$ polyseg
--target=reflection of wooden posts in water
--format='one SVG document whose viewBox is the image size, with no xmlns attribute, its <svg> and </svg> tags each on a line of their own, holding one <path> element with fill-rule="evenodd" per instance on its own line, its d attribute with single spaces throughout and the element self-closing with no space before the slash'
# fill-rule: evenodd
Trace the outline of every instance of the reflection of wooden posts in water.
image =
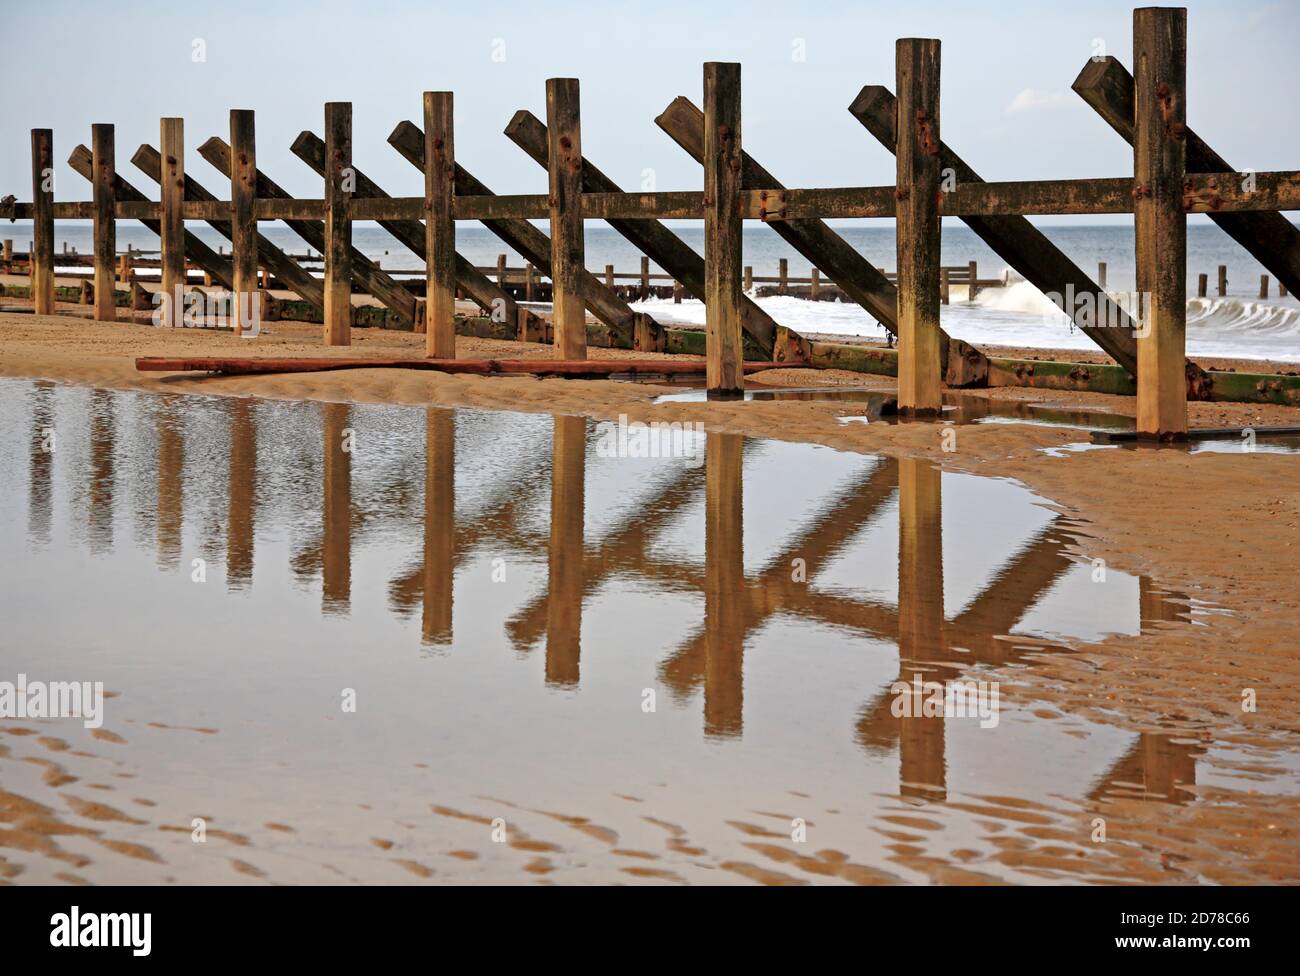
<svg viewBox="0 0 1300 976">
<path fill-rule="evenodd" d="M 229 589 L 243 588 L 251 582 L 254 562 L 257 459 L 256 435 L 257 430 L 253 404 L 249 399 L 238 398 L 230 401 L 230 416 L 226 580 Z"/>
<path fill-rule="evenodd" d="M 1144 633 L 1152 625 L 1159 622 L 1181 622 L 1184 618 L 1179 615 L 1188 611 L 1188 598 L 1181 594 L 1172 593 L 1157 586 L 1149 577 L 1139 576 L 1139 606 L 1140 628 Z"/>
<path fill-rule="evenodd" d="M 1196 798 L 1194 793 L 1185 788 L 1196 784 L 1196 758 L 1205 752 L 1198 743 L 1184 739 L 1175 740 L 1166 734 L 1140 733 L 1123 756 L 1113 763 L 1098 783 L 1088 792 L 1089 799 L 1097 800 L 1105 798 L 1158 799 L 1176 803 L 1186 803 Z"/>
<path fill-rule="evenodd" d="M 171 399 L 162 401 L 157 426 L 158 437 L 157 448 L 158 467 L 157 486 L 157 555 L 159 566 L 166 568 L 175 568 L 179 561 L 182 542 L 183 518 L 183 469 L 184 447 L 182 414 Z"/>
<path fill-rule="evenodd" d="M 584 417 L 556 416 L 554 420 L 548 568 L 547 633 L 545 673 L 548 685 L 577 686 L 579 679 L 582 605 L 585 581 L 585 555 L 584 542 L 586 421 Z"/>
<path fill-rule="evenodd" d="M 453 632 L 453 599 L 455 540 L 454 497 L 455 453 L 455 416 L 452 410 L 429 408 L 426 417 L 426 474 L 425 487 L 422 638 L 426 643 L 450 644 Z"/>
<path fill-rule="evenodd" d="M 35 542 L 48 542 L 52 518 L 52 475 L 54 454 L 53 443 L 48 440 L 54 436 L 54 385 L 47 381 L 38 381 L 32 385 L 32 424 L 29 457 L 29 535 Z"/>
<path fill-rule="evenodd" d="M 347 612 L 350 602 L 351 508 L 351 443 L 345 451 L 344 439 L 348 434 L 351 410 L 348 404 L 323 404 L 323 445 L 322 574 L 323 608 Z"/>
<path fill-rule="evenodd" d="M 91 473 L 88 509 L 88 537 L 93 552 L 111 551 L 113 541 L 114 449 L 114 425 L 113 394 L 103 390 L 93 390 L 91 396 L 91 424 L 90 435 Z"/>
<path fill-rule="evenodd" d="M 742 435 L 708 433 L 706 448 L 705 564 L 705 627 L 706 648 L 704 694 L 705 734 L 717 736 L 740 736 L 743 726 L 743 662 L 746 606 L 743 558 L 743 526 Z"/>
<path fill-rule="evenodd" d="M 935 680 L 939 674 L 914 662 L 929 661 L 943 647 L 944 625 L 941 496 L 941 469 L 922 459 L 901 459 L 899 463 L 899 579 L 898 593 L 900 682 Z M 930 797 L 946 795 L 944 720 L 942 716 L 927 717 L 916 712 L 917 701 L 913 700 L 910 716 L 900 718 L 899 757 L 901 794 Z"/>
</svg>

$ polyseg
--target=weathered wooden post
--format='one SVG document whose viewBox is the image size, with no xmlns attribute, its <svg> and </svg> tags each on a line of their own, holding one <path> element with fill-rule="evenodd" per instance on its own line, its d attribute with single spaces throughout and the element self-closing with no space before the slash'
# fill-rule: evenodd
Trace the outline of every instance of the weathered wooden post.
<svg viewBox="0 0 1300 976">
<path fill-rule="evenodd" d="M 940 184 L 939 129 L 940 41 L 932 39 L 904 38 L 896 42 L 897 130 L 897 275 L 899 352 L 898 359 L 898 409 L 910 415 L 936 415 L 942 410 L 939 322 L 940 220 L 938 208 Z"/>
<path fill-rule="evenodd" d="M 942 305 L 946 305 L 950 304 L 950 272 L 948 268 L 940 268 L 940 301 Z"/>
<path fill-rule="evenodd" d="M 1098 284 L 1101 289 L 1105 291 L 1107 279 L 1107 262 L 1102 261 L 1098 263 Z"/>
<path fill-rule="evenodd" d="M 1204 273 L 1200 273 L 1198 276 L 1197 291 L 1197 298 L 1203 298 L 1207 297 L 1208 287 L 1208 275 Z"/>
<path fill-rule="evenodd" d="M 746 293 L 751 293 L 753 289 L 753 270 L 752 266 L 744 266 L 743 273 L 743 281 L 742 290 Z"/>
<path fill-rule="evenodd" d="M 504 291 L 507 284 L 507 255 L 503 254 L 498 254 L 496 262 L 497 285 Z"/>
<path fill-rule="evenodd" d="M 55 314 L 54 279 L 54 236 L 53 213 L 54 178 L 52 129 L 32 129 L 31 134 L 33 181 L 33 200 L 32 217 L 34 238 L 29 248 L 28 260 L 30 281 L 35 313 L 39 315 Z"/>
<path fill-rule="evenodd" d="M 257 171 L 255 137 L 255 118 L 253 110 L 230 110 L 230 135 L 229 168 L 232 208 L 231 221 L 232 259 L 234 280 L 232 318 L 235 335 L 241 335 L 245 324 L 252 326 L 260 321 L 261 299 L 258 287 L 258 234 L 254 208 L 257 185 Z"/>
<path fill-rule="evenodd" d="M 1138 8 L 1132 17 L 1135 66 L 1135 229 L 1138 291 L 1149 296 L 1145 318 L 1138 332 L 1137 429 L 1140 438 L 1182 439 L 1187 429 L 1185 361 L 1186 221 L 1182 198 L 1185 173 L 1185 109 L 1186 10 L 1182 8 Z"/>
<path fill-rule="evenodd" d="M 673 302 L 679 305 L 682 301 L 684 289 L 680 281 L 674 280 L 672 285 L 673 289 Z"/>
<path fill-rule="evenodd" d="M 550 227 L 551 231 L 554 341 L 556 355 L 561 359 L 583 360 L 587 358 L 587 343 L 585 313 L 581 284 L 585 261 L 584 227 L 581 209 L 582 177 L 579 81 L 571 78 L 551 78 L 546 83 Z"/>
<path fill-rule="evenodd" d="M 645 302 L 649 297 L 649 260 L 648 256 L 642 255 L 640 259 L 640 301 Z"/>
<path fill-rule="evenodd" d="M 351 317 L 351 241 L 350 196 L 355 187 L 355 176 L 352 171 L 352 107 L 350 102 L 328 102 L 325 106 L 326 152 L 325 192 L 324 305 L 324 345 L 350 345 Z"/>
<path fill-rule="evenodd" d="M 706 381 L 710 395 L 735 395 L 744 390 L 741 272 L 743 250 L 740 199 L 742 167 L 741 127 L 741 66 L 737 63 L 708 62 L 704 66 L 704 129 L 703 152 L 705 216 Z"/>
<path fill-rule="evenodd" d="M 784 258 L 780 258 L 778 272 L 778 295 L 784 295 L 788 294 L 788 259 Z"/>
<path fill-rule="evenodd" d="M 615 276 L 614 265 L 608 263 L 605 267 L 605 283 L 607 288 L 613 289 L 615 284 Z"/>
<path fill-rule="evenodd" d="M 1269 276 L 1265 274 L 1260 276 L 1260 282 L 1259 299 L 1267 299 L 1269 292 Z"/>
<path fill-rule="evenodd" d="M 94 207 L 93 245 L 94 317 L 96 321 L 111 322 L 116 320 L 116 307 L 114 281 L 114 264 L 116 249 L 115 222 L 115 139 L 114 126 L 110 124 L 93 124 L 92 129 L 92 188 Z"/>
<path fill-rule="evenodd" d="M 536 277 L 536 271 L 534 265 L 530 262 L 526 262 L 524 270 L 524 298 L 525 302 L 533 302 Z"/>
<path fill-rule="evenodd" d="M 7 267 L 12 261 L 13 257 L 13 243 L 12 239 L 4 239 L 2 247 L 2 256 L 0 258 Z"/>
<path fill-rule="evenodd" d="M 173 328 L 182 326 L 184 294 L 186 281 L 184 253 L 184 221 L 182 209 L 185 195 L 184 147 L 184 124 L 182 118 L 162 118 L 160 128 L 160 182 L 161 218 L 160 222 L 161 316 L 160 325 Z"/>
<path fill-rule="evenodd" d="M 426 258 L 426 357 L 452 360 L 456 355 L 454 310 L 455 276 L 455 230 L 453 207 L 455 171 L 454 153 L 453 92 L 425 92 L 423 97 L 425 158 Z"/>
<path fill-rule="evenodd" d="M 1218 268 L 1218 297 L 1225 297 L 1227 293 L 1227 286 L 1228 282 L 1226 265 L 1220 265 Z"/>
<path fill-rule="evenodd" d="M 974 301 L 978 292 L 978 268 L 976 260 L 968 262 L 968 276 L 969 280 L 968 301 Z"/>
<path fill-rule="evenodd" d="M 810 299 L 818 302 L 820 293 L 820 273 L 818 269 L 814 267 L 810 273 Z"/>
</svg>

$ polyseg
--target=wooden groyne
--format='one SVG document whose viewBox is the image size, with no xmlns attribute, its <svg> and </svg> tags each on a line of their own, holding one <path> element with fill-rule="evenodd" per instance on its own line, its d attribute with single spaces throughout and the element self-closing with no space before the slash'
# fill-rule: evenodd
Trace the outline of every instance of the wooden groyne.
<svg viewBox="0 0 1300 976">
<path fill-rule="evenodd" d="M 351 103 L 327 103 L 323 136 L 302 132 L 292 150 L 323 178 L 318 199 L 293 199 L 257 167 L 253 113 L 232 111 L 229 142 L 209 138 L 199 152 L 230 181 L 230 199 L 221 199 L 185 172 L 183 120 L 162 119 L 159 147 L 141 146 L 131 162 L 161 188 L 157 203 L 127 182 L 116 169 L 112 125 L 94 126 L 91 150 L 78 146 L 69 162 L 92 182 L 93 200 L 73 203 L 53 200 L 53 132 L 32 130 L 33 194 L 30 204 L 6 198 L 0 216 L 33 220 L 30 295 L 39 314 L 55 312 L 54 220 L 92 219 L 95 318 L 112 321 L 117 307 L 115 221 L 139 220 L 159 235 L 163 322 L 178 326 L 189 262 L 252 308 L 261 308 L 264 270 L 319 313 L 326 345 L 346 345 L 358 314 L 353 290 L 367 292 L 393 318 L 424 334 L 428 356 L 444 359 L 464 321 L 453 314 L 458 293 L 477 303 L 496 330 L 525 341 L 552 341 L 561 360 L 584 359 L 591 334 L 589 311 L 609 344 L 648 352 L 672 350 L 671 329 L 633 308 L 618 284 L 585 270 L 584 219 L 602 219 L 707 308 L 704 347 L 710 390 L 722 395 L 741 390 L 745 359 L 896 373 L 901 410 L 921 416 L 939 411 L 943 387 L 1014 383 L 1137 393 L 1139 433 L 1177 439 L 1187 432 L 1187 398 L 1300 402 L 1300 378 L 1209 373 L 1185 359 L 1187 213 L 1207 213 L 1292 293 L 1300 286 L 1300 231 L 1279 212 L 1300 209 L 1300 172 L 1236 172 L 1186 126 L 1186 10 L 1142 7 L 1132 18 L 1136 77 L 1111 57 L 1089 61 L 1073 87 L 1134 149 L 1133 173 L 1112 178 L 985 183 L 940 137 L 940 41 L 914 38 L 897 42 L 895 91 L 867 85 L 848 110 L 896 159 L 896 181 L 890 186 L 789 189 L 742 148 L 740 65 L 706 63 L 701 107 L 678 96 L 655 122 L 703 168 L 703 190 L 625 193 L 584 155 L 577 79 L 550 79 L 545 120 L 517 112 L 505 134 L 547 172 L 547 193 L 497 196 L 455 160 L 451 92 L 425 92 L 421 126 L 403 121 L 388 140 L 425 177 L 422 196 L 392 197 L 352 164 Z M 958 216 L 1009 266 L 1044 293 L 1074 297 L 1065 312 L 1118 366 L 999 361 L 943 331 L 938 321 L 944 281 L 955 281 L 939 260 L 943 216 Z M 747 293 L 741 229 L 744 220 L 765 222 L 831 284 L 898 338 L 898 351 L 816 342 L 774 321 Z M 1029 214 L 1134 214 L 1140 320 L 1136 320 L 1026 219 Z M 551 283 L 551 322 L 524 307 L 528 285 L 476 268 L 454 250 L 454 224 L 479 220 Z M 353 221 L 376 221 L 425 263 L 424 297 L 351 246 Z M 870 263 L 825 221 L 884 217 L 897 221 L 897 272 L 892 279 Z M 323 280 L 257 231 L 258 221 L 283 220 L 323 257 Z M 702 258 L 663 223 L 667 219 L 703 220 L 705 245 Z M 213 251 L 185 229 L 185 221 L 204 221 L 231 241 L 231 257 Z M 530 221 L 548 221 L 548 237 Z"/>
</svg>

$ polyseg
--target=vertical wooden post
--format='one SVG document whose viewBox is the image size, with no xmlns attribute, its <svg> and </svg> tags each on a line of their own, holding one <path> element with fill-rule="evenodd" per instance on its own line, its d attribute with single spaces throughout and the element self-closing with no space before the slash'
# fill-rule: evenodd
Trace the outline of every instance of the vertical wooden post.
<svg viewBox="0 0 1300 976">
<path fill-rule="evenodd" d="M 497 256 L 496 267 L 497 284 L 504 290 L 507 283 L 507 257 L 504 253 Z"/>
<path fill-rule="evenodd" d="M 92 129 L 92 165 L 94 216 L 93 236 L 94 288 L 94 317 L 96 321 L 111 322 L 116 320 L 116 307 L 114 281 L 114 264 L 116 248 L 115 223 L 115 137 L 114 126 L 110 124 L 93 124 Z"/>
<path fill-rule="evenodd" d="M 611 289 L 615 287 L 615 278 L 614 265 L 608 263 L 605 267 L 605 286 Z"/>
<path fill-rule="evenodd" d="M 940 268 L 940 301 L 942 305 L 946 305 L 950 304 L 950 272 L 948 268 Z"/>
<path fill-rule="evenodd" d="M 582 158 L 580 134 L 580 100 L 578 79 L 554 78 L 546 81 L 550 222 L 552 253 L 553 311 L 555 352 L 559 359 L 585 360 L 587 356 L 585 308 L 582 296 L 582 274 L 585 264 L 584 228 L 581 209 L 582 177 Z"/>
<path fill-rule="evenodd" d="M 1269 289 L 1269 276 L 1265 274 L 1260 276 L 1260 285 L 1259 298 L 1264 299 L 1268 299 Z"/>
<path fill-rule="evenodd" d="M 640 259 L 640 300 L 643 302 L 649 298 L 649 257 L 644 255 Z"/>
<path fill-rule="evenodd" d="M 245 325 L 255 328 L 260 319 L 260 298 L 258 286 L 257 243 L 257 223 L 254 214 L 257 178 L 255 135 L 255 118 L 253 110 L 230 110 L 230 170 L 232 211 L 233 304 L 232 316 L 235 335 L 242 335 Z"/>
<path fill-rule="evenodd" d="M 1138 8 L 1132 18 L 1135 68 L 1135 229 L 1138 291 L 1150 296 L 1138 337 L 1137 430 L 1139 437 L 1179 440 L 1186 435 L 1187 419 L 1185 363 L 1186 219 L 1181 201 L 1185 171 L 1185 106 L 1186 9 L 1180 8 Z"/>
<path fill-rule="evenodd" d="M 1098 262 L 1098 285 L 1102 290 L 1106 290 L 1107 268 L 1107 262 Z"/>
<path fill-rule="evenodd" d="M 12 261 L 13 255 L 13 243 L 12 239 L 5 239 L 3 242 L 2 259 L 6 267 Z"/>
<path fill-rule="evenodd" d="M 678 304 L 682 303 L 683 293 L 683 286 L 679 281 L 673 280 L 673 303 Z"/>
<path fill-rule="evenodd" d="M 456 355 L 454 310 L 455 276 L 455 228 L 453 210 L 455 168 L 454 153 L 453 96 L 452 92 L 424 92 L 424 121 L 426 238 L 426 357 L 453 360 Z"/>
<path fill-rule="evenodd" d="M 779 258 L 778 281 L 778 295 L 784 295 L 788 294 L 788 258 Z"/>
<path fill-rule="evenodd" d="M 736 63 L 709 62 L 704 65 L 704 137 L 703 148 L 704 186 L 706 345 L 706 373 L 708 393 L 718 395 L 735 395 L 743 390 L 742 302 L 741 277 L 743 250 L 740 199 L 742 160 L 741 133 L 741 66 Z"/>
<path fill-rule="evenodd" d="M 744 266 L 743 273 L 743 281 L 742 288 L 745 293 L 750 293 L 753 289 L 753 270 L 752 266 Z"/>
<path fill-rule="evenodd" d="M 50 315 L 55 313 L 54 282 L 54 236 L 53 213 L 54 175 L 52 129 L 32 129 L 31 136 L 33 183 L 33 241 L 29 248 L 29 271 L 35 314 Z"/>
<path fill-rule="evenodd" d="M 1217 288 L 1219 297 L 1226 297 L 1228 280 L 1226 264 L 1218 266 L 1218 279 Z"/>
<path fill-rule="evenodd" d="M 813 267 L 810 272 L 810 299 L 818 302 L 820 294 L 820 274 L 819 269 Z"/>
<path fill-rule="evenodd" d="M 1207 296 L 1208 288 L 1208 275 L 1204 273 L 1198 274 L 1197 293 L 1197 298 L 1204 298 Z"/>
<path fill-rule="evenodd" d="M 536 274 L 534 265 L 530 262 L 526 262 L 524 272 L 524 301 L 530 303 L 534 301 L 534 294 Z"/>
<path fill-rule="evenodd" d="M 940 219 L 938 209 L 940 181 L 939 134 L 940 44 L 939 40 L 908 38 L 896 42 L 897 126 L 897 282 L 899 354 L 898 359 L 898 405 L 900 412 L 916 415 L 934 415 L 940 412 L 942 404 L 939 321 Z"/>
<path fill-rule="evenodd" d="M 968 262 L 968 275 L 969 281 L 968 300 L 973 302 L 978 292 L 978 269 L 976 260 Z"/>
<path fill-rule="evenodd" d="M 325 106 L 326 152 L 325 193 L 324 344 L 328 346 L 350 345 L 351 317 L 351 242 L 350 197 L 355 188 L 355 175 L 352 171 L 352 105 L 347 102 L 329 102 Z"/>
<path fill-rule="evenodd" d="M 161 169 L 160 193 L 161 207 L 160 249 L 161 281 L 161 326 L 170 328 L 181 327 L 184 313 L 184 294 L 186 281 L 184 253 L 184 222 L 182 210 L 185 194 L 184 149 L 183 118 L 162 118 L 160 129 Z"/>
</svg>

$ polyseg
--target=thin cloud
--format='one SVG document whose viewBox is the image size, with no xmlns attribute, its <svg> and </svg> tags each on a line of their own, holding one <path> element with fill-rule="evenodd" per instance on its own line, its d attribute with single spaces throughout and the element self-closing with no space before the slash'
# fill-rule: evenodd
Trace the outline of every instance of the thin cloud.
<svg viewBox="0 0 1300 976">
<path fill-rule="evenodd" d="M 1045 92 L 1034 89 L 1028 88 L 1018 93 L 1004 111 L 1009 114 L 1031 111 L 1052 110 L 1060 108 L 1071 102 L 1070 96 L 1064 92 Z"/>
</svg>

